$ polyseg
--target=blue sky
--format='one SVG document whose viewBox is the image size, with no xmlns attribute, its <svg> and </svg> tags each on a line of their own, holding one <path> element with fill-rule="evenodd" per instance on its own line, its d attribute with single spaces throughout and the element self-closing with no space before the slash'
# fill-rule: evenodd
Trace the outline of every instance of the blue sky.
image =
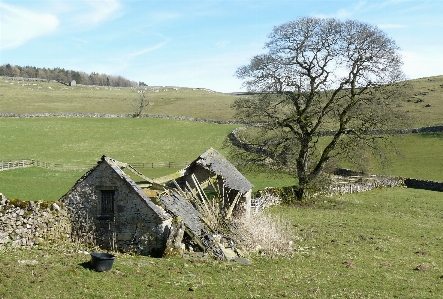
<svg viewBox="0 0 443 299">
<path fill-rule="evenodd" d="M 382 0 L 376 1 L 324 0 L 142 0 L 0 0 L 0 64 L 27 65 L 50 68 L 57 67 L 79 71 L 105 73 L 111 75 L 120 75 L 135 81 L 143 81 L 149 85 L 158 85 L 207 88 L 222 92 L 240 91 L 242 82 L 234 76 L 237 68 L 248 63 L 254 55 L 264 52 L 263 47 L 273 27 L 303 16 L 332 17 L 343 20 L 352 19 L 378 26 L 397 42 L 401 49 L 404 61 L 404 70 L 409 79 L 443 74 L 443 0 Z"/>
</svg>

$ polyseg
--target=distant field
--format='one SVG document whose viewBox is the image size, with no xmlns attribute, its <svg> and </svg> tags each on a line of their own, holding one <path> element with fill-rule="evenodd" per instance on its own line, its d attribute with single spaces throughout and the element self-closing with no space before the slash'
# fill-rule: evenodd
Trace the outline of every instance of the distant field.
<svg viewBox="0 0 443 299">
<path fill-rule="evenodd" d="M 66 112 L 89 113 L 111 113 L 120 114 L 133 113 L 134 100 L 140 98 L 136 90 L 131 88 L 124 88 L 85 86 L 77 86 L 71 87 L 58 83 L 13 81 L 0 77 L 0 112 L 9 113 L 49 113 Z M 234 113 L 230 106 L 236 98 L 232 95 L 213 92 L 209 90 L 173 87 L 146 87 L 146 99 L 155 103 L 145 109 L 144 113 L 194 117 L 221 120 L 232 120 Z"/>
<path fill-rule="evenodd" d="M 47 113 L 67 112 L 90 113 L 134 113 L 133 103 L 139 96 L 135 90 L 130 88 L 116 88 L 85 86 L 70 87 L 59 83 L 29 82 L 13 81 L 0 77 L 0 112 L 17 113 Z M 235 112 L 229 107 L 237 97 L 233 95 L 218 93 L 203 89 L 194 89 L 179 87 L 146 87 L 147 99 L 155 103 L 147 108 L 145 113 L 195 117 L 218 120 L 233 120 Z M 411 83 L 405 88 L 404 98 L 400 103 L 397 108 L 406 112 L 412 119 L 411 126 L 417 127 L 443 124 L 443 76 L 438 76 L 407 81 Z"/>
</svg>

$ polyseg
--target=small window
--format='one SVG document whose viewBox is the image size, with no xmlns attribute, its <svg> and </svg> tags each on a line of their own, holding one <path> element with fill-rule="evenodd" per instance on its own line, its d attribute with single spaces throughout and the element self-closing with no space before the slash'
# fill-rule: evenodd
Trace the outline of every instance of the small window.
<svg viewBox="0 0 443 299">
<path fill-rule="evenodd" d="M 101 214 L 104 215 L 112 215 L 114 212 L 114 204 L 115 190 L 101 190 Z"/>
</svg>

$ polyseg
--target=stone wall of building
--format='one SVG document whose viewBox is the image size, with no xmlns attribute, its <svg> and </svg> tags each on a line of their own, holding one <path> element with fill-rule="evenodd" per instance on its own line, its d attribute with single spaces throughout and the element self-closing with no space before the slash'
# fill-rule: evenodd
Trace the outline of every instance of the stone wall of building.
<svg viewBox="0 0 443 299">
<path fill-rule="evenodd" d="M 68 210 L 71 218 L 73 239 L 81 243 L 96 245 L 109 250 L 118 250 L 124 252 L 134 252 L 145 255 L 154 255 L 163 253 L 169 232 L 169 227 L 172 219 L 165 220 L 160 218 L 126 182 L 108 164 L 102 163 L 80 180 L 72 190 L 66 194 L 61 200 Z M 114 212 L 112 216 L 102 215 L 100 206 L 102 190 L 114 190 Z"/>
<path fill-rule="evenodd" d="M 34 246 L 57 241 L 69 240 L 71 232 L 71 227 L 67 212 L 60 202 L 30 201 L 9 200 L 0 195 L 0 248 L 10 246 L 14 247 L 27 246 Z"/>
</svg>

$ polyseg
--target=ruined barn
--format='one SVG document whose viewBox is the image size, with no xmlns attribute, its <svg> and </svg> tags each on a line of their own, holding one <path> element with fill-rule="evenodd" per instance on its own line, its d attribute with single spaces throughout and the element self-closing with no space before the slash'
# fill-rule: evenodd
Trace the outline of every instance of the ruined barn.
<svg viewBox="0 0 443 299">
<path fill-rule="evenodd" d="M 209 193 L 217 194 L 225 204 L 233 208 L 231 212 L 236 212 L 240 214 L 250 215 L 252 190 L 253 186 L 226 158 L 214 149 L 210 148 L 185 168 L 177 172 L 176 179 L 167 183 L 169 186 L 184 190 L 190 191 L 194 193 Z"/>
<path fill-rule="evenodd" d="M 141 254 L 157 254 L 163 250 L 165 241 L 168 236 L 172 218 L 163 208 L 155 204 L 136 183 L 123 170 L 126 165 L 104 155 L 96 165 L 77 181 L 75 185 L 60 200 L 68 209 L 72 227 L 72 238 L 80 242 L 99 246 L 105 249 L 118 250 L 125 252 L 134 251 Z"/>
<path fill-rule="evenodd" d="M 215 252 L 213 240 L 214 231 L 203 221 L 201 213 L 196 205 L 196 201 L 207 200 L 211 193 L 219 193 L 227 205 L 227 217 L 244 217 L 250 209 L 250 200 L 252 185 L 223 156 L 213 149 L 209 149 L 189 165 L 175 174 L 156 180 L 146 177 L 130 165 L 105 156 L 95 166 L 79 179 L 76 184 L 60 199 L 68 209 L 72 226 L 72 238 L 81 242 L 97 245 L 104 249 L 126 252 L 134 252 L 145 255 L 161 255 L 179 218 L 187 238 L 202 250 L 211 249 Z"/>
</svg>

